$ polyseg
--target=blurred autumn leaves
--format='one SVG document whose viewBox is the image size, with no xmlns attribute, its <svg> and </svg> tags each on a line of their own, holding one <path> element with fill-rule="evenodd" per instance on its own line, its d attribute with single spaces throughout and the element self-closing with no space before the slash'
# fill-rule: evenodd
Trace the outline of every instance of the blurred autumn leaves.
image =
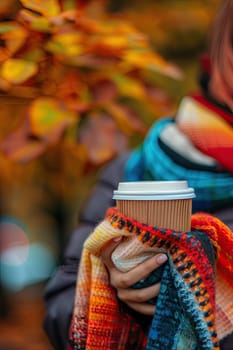
<svg viewBox="0 0 233 350">
<path fill-rule="evenodd" d="M 171 111 L 173 106 L 169 97 L 146 79 L 145 71 L 157 72 L 175 79 L 181 78 L 181 72 L 175 65 L 166 61 L 153 50 L 147 37 L 127 21 L 106 14 L 104 2 L 92 1 L 61 2 L 57 0 L 21 0 L 22 8 L 18 10 L 13 20 L 0 22 L 0 35 L 2 45 L 0 49 L 0 88 L 3 94 L 28 99 L 28 105 L 25 110 L 21 125 L 2 141 L 2 150 L 11 159 L 22 162 L 28 161 L 40 155 L 50 147 L 60 143 L 72 148 L 82 165 L 86 162 L 103 163 L 121 151 L 126 146 L 128 137 L 134 133 L 144 134 L 147 126 L 145 115 L 150 114 L 150 123 L 160 115 Z M 98 15 L 94 16 L 92 6 L 99 2 Z M 104 137 L 104 127 L 111 132 L 111 138 Z M 103 125 L 103 130 L 99 137 L 98 133 Z M 102 142 L 97 141 L 101 138 Z"/>
<path fill-rule="evenodd" d="M 212 4 L 219 0 L 193 1 L 127 1 L 110 1 L 125 10 L 114 14 L 107 11 L 108 0 L 0 0 L 0 132 L 1 204 L 3 213 L 19 217 L 28 225 L 32 238 L 44 241 L 56 254 L 56 245 L 59 240 L 61 254 L 64 244 L 64 233 L 70 231 L 76 221 L 76 215 L 94 181 L 97 169 L 110 159 L 124 150 L 130 143 L 138 144 L 153 121 L 163 115 L 173 113 L 175 109 L 174 99 L 160 86 L 159 81 L 168 79 L 170 86 L 182 77 L 182 73 L 176 65 L 166 60 L 157 53 L 155 47 L 166 53 L 165 47 L 172 47 L 171 52 L 185 44 L 184 37 L 188 48 L 193 47 L 193 27 L 204 32 L 214 10 Z M 180 92 L 178 82 L 173 94 Z"/>
</svg>

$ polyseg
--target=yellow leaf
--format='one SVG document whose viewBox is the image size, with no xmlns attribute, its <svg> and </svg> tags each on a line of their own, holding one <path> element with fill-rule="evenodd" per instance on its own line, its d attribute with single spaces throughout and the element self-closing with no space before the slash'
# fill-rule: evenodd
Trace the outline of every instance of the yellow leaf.
<svg viewBox="0 0 233 350">
<path fill-rule="evenodd" d="M 42 97 L 37 99 L 33 101 L 29 109 L 29 114 L 31 129 L 33 134 L 39 136 L 37 137 L 49 138 L 52 142 L 57 140 L 61 135 L 64 130 L 70 125 L 77 121 L 77 114 L 64 108 L 64 107 L 60 102 L 55 99 L 46 97 Z"/>
<path fill-rule="evenodd" d="M 1 22 L 0 25 L 0 35 L 10 32 L 17 30 L 22 27 L 20 26 L 15 22 L 8 21 L 10 22 Z"/>
<path fill-rule="evenodd" d="M 11 58 L 7 60 L 2 64 L 1 74 L 2 78 L 13 84 L 20 84 L 24 82 L 30 78 L 37 73 L 38 69 L 38 67 L 36 63 L 29 61 L 28 61 L 21 59 L 17 59 Z"/>
<path fill-rule="evenodd" d="M 33 48 L 33 46 L 30 51 L 25 52 L 24 59 L 30 61 L 37 62 L 41 62 L 44 58 L 45 60 L 45 54 L 43 50 L 41 48 L 37 47 Z"/>
<path fill-rule="evenodd" d="M 38 12 L 47 17 L 55 16 L 59 14 L 60 13 L 60 9 L 59 2 L 56 0 L 20 0 L 23 6 L 30 10 Z"/>
<path fill-rule="evenodd" d="M 115 83 L 117 87 L 120 94 L 124 96 L 132 97 L 133 98 L 142 100 L 146 97 L 145 95 L 145 91 L 143 86 L 140 82 L 136 80 L 122 75 L 116 74 L 113 75 L 113 80 Z"/>
<path fill-rule="evenodd" d="M 126 36 L 116 35 L 110 35 L 112 36 L 101 37 L 100 40 L 101 43 L 104 47 L 104 45 L 115 48 L 126 48 L 128 45 L 128 41 Z"/>
<path fill-rule="evenodd" d="M 81 36 L 76 32 L 67 32 L 69 33 L 64 33 L 56 35 L 51 41 L 49 41 L 46 47 L 47 50 L 53 53 L 62 54 L 62 55 L 70 57 L 79 55 L 83 52 L 83 48 L 81 44 Z"/>
<path fill-rule="evenodd" d="M 19 12 L 19 16 L 21 20 L 27 23 L 29 23 L 30 29 L 43 32 L 49 32 L 51 29 L 52 25 L 48 18 L 45 17 L 37 14 L 35 14 L 28 10 L 24 9 L 23 9 Z"/>
<path fill-rule="evenodd" d="M 121 35 L 117 35 L 113 33 L 105 33 L 107 34 L 102 33 L 102 35 L 94 35 L 90 38 L 86 44 L 86 51 L 91 53 L 99 57 L 104 56 L 121 57 L 123 52 L 125 52 L 129 47 L 128 39 L 127 36 Z"/>
<path fill-rule="evenodd" d="M 128 64 L 132 65 L 141 69 L 150 70 L 158 72 L 162 74 L 164 74 L 173 78 L 178 79 L 182 78 L 182 73 L 180 69 L 175 65 L 168 62 L 159 55 L 153 52 L 147 51 L 132 51 L 132 50 L 125 53 L 122 58 Z"/>
</svg>

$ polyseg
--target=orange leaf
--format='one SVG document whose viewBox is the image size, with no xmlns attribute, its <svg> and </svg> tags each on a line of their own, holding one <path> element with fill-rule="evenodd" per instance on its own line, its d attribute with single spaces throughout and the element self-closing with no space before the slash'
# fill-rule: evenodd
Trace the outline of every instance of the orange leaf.
<svg viewBox="0 0 233 350">
<path fill-rule="evenodd" d="M 6 91 L 10 90 L 11 86 L 11 84 L 5 80 L 0 77 L 0 90 Z"/>
<path fill-rule="evenodd" d="M 4 47 L 0 48 L 0 63 L 1 63 L 5 61 L 9 58 L 11 54 L 10 54 L 9 50 Z"/>
<path fill-rule="evenodd" d="M 0 3 L 0 14 L 1 18 L 6 18 L 10 13 L 11 15 L 14 9 L 15 11 L 15 9 L 17 5 L 15 0 L 1 0 Z"/>
<path fill-rule="evenodd" d="M 40 141 L 36 140 L 32 140 L 28 139 L 26 142 L 16 149 L 9 154 L 8 153 L 8 157 L 12 160 L 17 162 L 24 163 L 32 160 L 36 158 L 44 153 L 46 149 L 46 144 L 44 144 Z"/>
<path fill-rule="evenodd" d="M 31 160 L 37 157 L 43 153 L 45 149 L 46 145 L 41 142 L 40 140 L 30 139 L 29 134 L 29 124 L 27 118 L 24 123 L 21 127 L 11 134 L 4 139 L 1 145 L 1 149 L 6 156 L 10 159 L 19 162 L 26 162 Z"/>
<path fill-rule="evenodd" d="M 56 89 L 56 96 L 60 101 L 65 101 L 66 105 L 70 110 L 74 110 L 81 113 L 87 111 L 90 106 L 91 98 L 87 87 L 84 83 L 80 75 L 74 70 L 70 70 L 72 71 L 67 72 L 66 76 Z"/>
<path fill-rule="evenodd" d="M 126 107 L 116 103 L 109 103 L 104 105 L 104 108 L 108 113 L 117 123 L 120 128 L 125 134 L 129 136 L 133 134 L 133 132 L 138 128 L 139 130 L 139 128 L 137 124 L 132 123 L 132 113 L 129 108 Z M 144 130 L 141 122 L 140 127 L 141 131 L 144 132 Z"/>
<path fill-rule="evenodd" d="M 103 76 L 102 79 L 98 79 L 91 87 L 92 97 L 93 95 L 93 101 L 100 103 L 105 103 L 111 101 L 115 98 L 117 97 L 117 91 L 116 86 L 113 80 L 109 79 L 106 78 L 108 77 Z"/>
<path fill-rule="evenodd" d="M 111 35 L 112 36 L 97 36 L 92 38 L 87 44 L 87 52 L 98 55 L 99 56 L 107 57 L 109 56 L 120 57 L 127 48 L 128 48 L 127 39 L 123 37 Z"/>
<path fill-rule="evenodd" d="M 81 29 L 82 32 L 90 34 L 95 34 L 100 33 L 103 31 L 104 25 L 103 23 L 92 18 L 86 17 L 84 13 L 77 15 L 76 13 L 76 18 L 75 18 L 78 29 Z"/>
<path fill-rule="evenodd" d="M 108 36 L 104 36 L 100 38 L 100 43 L 104 46 L 115 48 L 121 48 L 123 49 L 128 47 L 128 41 L 126 36 L 120 35 L 116 35 L 112 34 Z"/>
<path fill-rule="evenodd" d="M 24 44 L 28 34 L 26 30 L 21 26 L 14 22 L 1 22 L 0 25 L 0 31 L 1 39 L 5 41 L 5 45 L 8 50 L 9 50 L 11 54 L 16 52 L 17 50 L 21 48 L 23 44 Z"/>
</svg>

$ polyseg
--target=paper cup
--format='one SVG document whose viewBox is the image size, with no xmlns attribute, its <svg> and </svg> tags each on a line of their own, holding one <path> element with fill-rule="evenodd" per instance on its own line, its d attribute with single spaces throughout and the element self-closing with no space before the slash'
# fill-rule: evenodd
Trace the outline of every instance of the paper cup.
<svg viewBox="0 0 233 350">
<path fill-rule="evenodd" d="M 194 189 L 189 187 L 188 186 L 187 181 L 141 181 L 139 182 L 120 182 L 118 185 L 118 189 L 113 191 L 113 199 L 115 199 L 118 210 L 126 215 L 144 223 L 154 226 L 162 227 L 180 231 L 189 231 L 191 227 L 192 200 L 195 196 Z"/>
</svg>

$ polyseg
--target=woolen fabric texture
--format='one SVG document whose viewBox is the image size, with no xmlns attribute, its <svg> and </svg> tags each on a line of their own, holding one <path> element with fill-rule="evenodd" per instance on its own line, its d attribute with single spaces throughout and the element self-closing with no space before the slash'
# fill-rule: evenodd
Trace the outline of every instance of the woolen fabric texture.
<svg viewBox="0 0 233 350">
<path fill-rule="evenodd" d="M 112 196 L 113 190 L 116 189 L 119 181 L 126 181 L 125 174 L 125 166 L 132 152 L 126 152 L 108 163 L 99 174 L 97 182 L 83 208 L 78 219 L 79 225 L 69 237 L 62 262 L 57 268 L 54 274 L 46 287 L 44 299 L 46 303 L 46 310 L 44 325 L 45 329 L 54 349 L 59 350 L 67 349 L 68 330 L 72 314 L 77 276 L 77 271 L 79 264 L 83 243 L 96 226 L 103 218 L 108 207 L 115 206 Z M 233 316 L 233 303 L 232 290 L 224 277 L 217 273 L 216 280 L 217 285 L 216 292 L 216 313 L 222 317 L 217 317 L 217 330 L 220 329 L 220 348 L 223 350 L 233 350 L 233 333 L 229 335 L 229 330 L 232 324 Z M 165 159 L 167 155 L 173 162 L 166 168 L 161 167 L 162 172 L 166 171 L 170 171 L 174 163 L 182 166 L 181 176 L 191 173 L 188 170 L 204 171 L 227 174 L 229 175 L 216 160 L 213 167 L 205 162 L 199 163 L 194 161 L 188 157 L 184 157 L 182 153 L 173 148 L 173 144 L 168 144 L 162 139 L 160 134 L 158 137 L 159 146 L 163 149 Z M 233 214 L 232 207 L 233 203 L 231 195 L 225 202 L 221 200 L 221 196 L 219 201 L 215 201 L 214 206 L 210 205 L 204 198 L 199 200 L 199 205 L 193 205 L 197 208 L 208 211 L 208 207 L 219 218 L 220 218 L 233 229 Z M 218 114 L 233 127 L 233 116 L 232 111 L 212 100 L 211 96 L 206 97 L 206 90 L 204 96 L 198 96 L 199 102 L 207 108 Z M 120 308 L 134 316 L 134 322 L 140 323 L 141 327 L 147 330 L 147 325 L 151 319 L 140 314 L 135 313 L 125 305 L 121 304 Z M 158 150 L 159 160 L 155 151 L 151 164 L 163 161 L 163 154 L 161 157 Z M 229 185 L 229 194 L 233 192 L 233 188 Z M 153 179 L 153 174 L 148 173 L 149 179 Z M 199 181 L 196 174 L 194 184 Z M 201 195 L 204 190 L 200 188 L 198 192 Z M 175 116 L 173 120 L 172 126 L 175 124 Z M 215 189 L 212 185 L 213 193 L 215 193 Z M 169 140 L 173 143 L 173 137 Z M 119 258 L 117 263 L 121 264 Z M 186 145 L 183 149 L 187 150 Z M 143 165 L 140 161 L 139 166 Z M 204 207 L 200 207 L 203 203 Z M 141 170 L 144 169 L 144 164 Z M 222 183 L 224 186 L 224 179 Z"/>
<path fill-rule="evenodd" d="M 233 163 L 232 159 L 233 149 L 233 127 L 229 122 L 225 120 L 223 116 L 206 106 L 201 102 L 204 101 L 194 97 L 188 96 L 183 98 L 176 116 L 176 123 L 180 130 L 185 133 L 185 134 L 199 150 L 203 152 L 207 155 L 215 159 L 226 169 L 233 174 Z"/>
<path fill-rule="evenodd" d="M 188 181 L 189 186 L 195 189 L 196 198 L 193 199 L 193 212 L 201 211 L 212 212 L 228 206 L 231 206 L 233 201 L 233 174 L 228 171 L 210 171 L 190 168 L 184 164 L 177 163 L 177 159 L 162 148 L 159 139 L 161 132 L 168 126 L 175 123 L 175 119 L 167 117 L 160 120 L 153 125 L 143 143 L 140 147 L 133 152 L 126 164 L 125 171 L 125 177 L 127 181 L 155 181 L 153 180 L 164 181 L 184 180 Z M 232 155 L 228 162 L 233 162 Z"/>
<path fill-rule="evenodd" d="M 218 219 L 208 214 L 200 213 L 192 215 L 192 230 L 188 232 L 179 232 L 143 224 L 118 212 L 115 208 L 110 208 L 107 212 L 105 218 L 95 229 L 89 238 L 85 241 L 79 270 L 73 317 L 70 329 L 69 345 L 68 349 L 91 350 L 137 350 L 141 349 L 188 350 L 204 350 L 219 349 L 217 330 L 215 298 L 215 260 L 217 257 L 216 272 L 222 277 L 229 288 L 233 288 L 233 236 L 231 230 Z M 141 256 L 141 262 L 145 258 L 145 254 L 149 252 L 154 253 L 160 251 L 166 252 L 168 256 L 168 261 L 160 272 L 160 277 L 155 270 L 156 278 L 161 279 L 161 286 L 159 295 L 156 301 L 156 310 L 150 326 L 147 331 L 126 311 L 118 301 L 114 288 L 109 284 L 107 271 L 101 259 L 101 250 L 108 241 L 117 236 L 125 236 L 124 249 L 121 249 L 121 243 L 115 254 L 114 261 L 118 268 L 122 264 L 131 268 L 130 255 L 134 259 Z M 227 331 L 232 332 L 232 322 Z M 224 317 L 228 317 L 226 309 Z M 140 286 L 133 287 L 144 287 L 144 283 Z M 140 258 L 135 263 L 140 263 Z M 221 329 L 217 328 L 220 335 Z"/>
</svg>

